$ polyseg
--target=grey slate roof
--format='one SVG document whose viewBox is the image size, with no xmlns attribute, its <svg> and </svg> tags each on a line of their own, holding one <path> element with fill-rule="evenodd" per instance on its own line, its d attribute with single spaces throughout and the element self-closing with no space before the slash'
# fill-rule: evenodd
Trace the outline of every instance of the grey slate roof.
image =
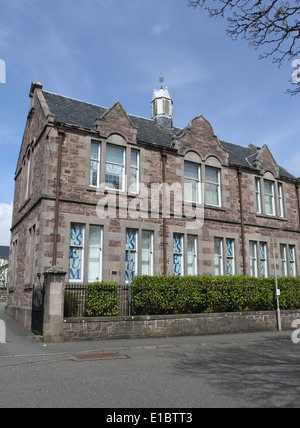
<svg viewBox="0 0 300 428">
<path fill-rule="evenodd" d="M 51 113 L 55 115 L 55 120 L 58 122 L 74 125 L 91 130 L 95 130 L 95 119 L 101 117 L 107 110 L 106 108 L 58 95 L 43 91 L 44 96 L 51 112 Z M 182 130 L 178 128 L 165 129 L 157 125 L 154 120 L 144 118 L 132 115 L 128 115 L 135 126 L 138 126 L 137 135 L 137 139 L 140 141 L 166 147 L 171 147 L 172 137 Z"/>
<path fill-rule="evenodd" d="M 95 130 L 95 119 L 100 117 L 108 110 L 106 108 L 60 95 L 51 93 L 43 90 L 43 94 L 50 110 L 55 116 L 55 121 L 91 130 Z M 172 147 L 172 138 L 181 132 L 182 128 L 164 128 L 160 126 L 153 120 L 129 114 L 129 117 L 134 125 L 137 126 L 137 139 L 142 142 L 149 143 L 155 146 Z M 220 140 L 220 144 L 229 152 L 229 163 L 232 165 L 256 169 L 253 162 L 258 153 L 256 149 L 252 147 L 246 147 L 236 144 Z M 288 172 L 284 168 L 280 167 L 280 175 L 284 178 L 290 178 L 295 179 L 296 177 Z"/>
</svg>

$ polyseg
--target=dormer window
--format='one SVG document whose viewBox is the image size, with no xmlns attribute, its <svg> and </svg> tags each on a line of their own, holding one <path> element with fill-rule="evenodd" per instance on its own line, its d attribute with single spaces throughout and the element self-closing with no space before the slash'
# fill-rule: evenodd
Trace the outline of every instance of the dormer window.
<svg viewBox="0 0 300 428">
<path fill-rule="evenodd" d="M 194 163 L 188 162 L 184 162 L 184 187 L 185 201 L 195 203 L 201 202 L 200 185 L 200 165 Z"/>
<path fill-rule="evenodd" d="M 105 181 L 105 187 L 118 190 L 124 190 L 124 185 L 125 155 L 125 148 L 109 145 L 107 145 L 106 150 L 106 158 Z"/>
<path fill-rule="evenodd" d="M 206 204 L 219 207 L 221 205 L 220 184 L 220 170 L 216 168 L 206 166 L 205 170 L 206 186 Z"/>
<path fill-rule="evenodd" d="M 256 213 L 272 216 L 284 217 L 284 208 L 283 187 L 283 183 L 276 183 L 275 179 L 273 180 L 269 179 L 270 174 L 268 174 L 268 177 L 263 179 L 256 177 L 255 180 L 256 209 Z"/>
<path fill-rule="evenodd" d="M 268 180 L 264 180 L 264 197 L 265 213 L 268 215 L 275 215 L 274 195 L 274 183 Z"/>
<path fill-rule="evenodd" d="M 113 135 L 106 141 L 91 141 L 89 160 L 90 164 L 89 169 L 89 187 L 97 189 L 105 187 L 105 189 L 118 191 L 122 192 L 127 190 L 130 194 L 135 195 L 139 194 L 140 156 L 140 151 L 133 149 L 128 146 L 123 138 L 117 135 Z"/>
</svg>

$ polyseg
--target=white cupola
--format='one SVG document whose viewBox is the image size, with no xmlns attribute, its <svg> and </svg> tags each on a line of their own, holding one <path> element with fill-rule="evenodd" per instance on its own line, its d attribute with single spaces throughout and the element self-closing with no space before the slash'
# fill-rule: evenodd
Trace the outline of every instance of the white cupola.
<svg viewBox="0 0 300 428">
<path fill-rule="evenodd" d="M 154 89 L 151 105 L 152 103 L 152 118 L 161 126 L 169 128 L 173 127 L 172 121 L 173 119 L 173 102 L 168 91 L 168 88 L 163 89 L 163 86 L 158 90 Z"/>
</svg>

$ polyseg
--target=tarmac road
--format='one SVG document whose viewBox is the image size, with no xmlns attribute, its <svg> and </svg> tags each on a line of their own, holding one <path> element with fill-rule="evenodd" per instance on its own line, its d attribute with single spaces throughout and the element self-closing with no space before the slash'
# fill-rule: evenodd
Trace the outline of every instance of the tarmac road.
<svg viewBox="0 0 300 428">
<path fill-rule="evenodd" d="M 299 407 L 300 387 L 300 344 L 292 343 L 291 332 L 252 333 L 228 335 L 134 339 L 92 341 L 52 344 L 34 343 L 32 334 L 4 314 L 4 304 L 0 304 L 0 318 L 6 322 L 7 343 L 0 345 L 0 408 L 74 408 L 93 407 L 106 409 L 105 414 L 100 417 L 106 418 L 111 409 L 133 409 L 136 415 L 143 409 L 171 409 L 173 413 L 179 410 L 187 412 L 197 408 Z"/>
</svg>

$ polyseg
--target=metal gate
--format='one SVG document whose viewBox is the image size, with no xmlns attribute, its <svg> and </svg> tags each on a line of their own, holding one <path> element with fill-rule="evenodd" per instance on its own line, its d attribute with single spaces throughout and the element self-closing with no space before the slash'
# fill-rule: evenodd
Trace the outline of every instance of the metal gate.
<svg viewBox="0 0 300 428">
<path fill-rule="evenodd" d="M 31 328 L 32 332 L 38 335 L 42 335 L 43 333 L 43 326 L 44 304 L 44 285 L 39 284 L 38 286 L 34 286 L 33 290 L 32 301 L 32 319 Z"/>
</svg>

